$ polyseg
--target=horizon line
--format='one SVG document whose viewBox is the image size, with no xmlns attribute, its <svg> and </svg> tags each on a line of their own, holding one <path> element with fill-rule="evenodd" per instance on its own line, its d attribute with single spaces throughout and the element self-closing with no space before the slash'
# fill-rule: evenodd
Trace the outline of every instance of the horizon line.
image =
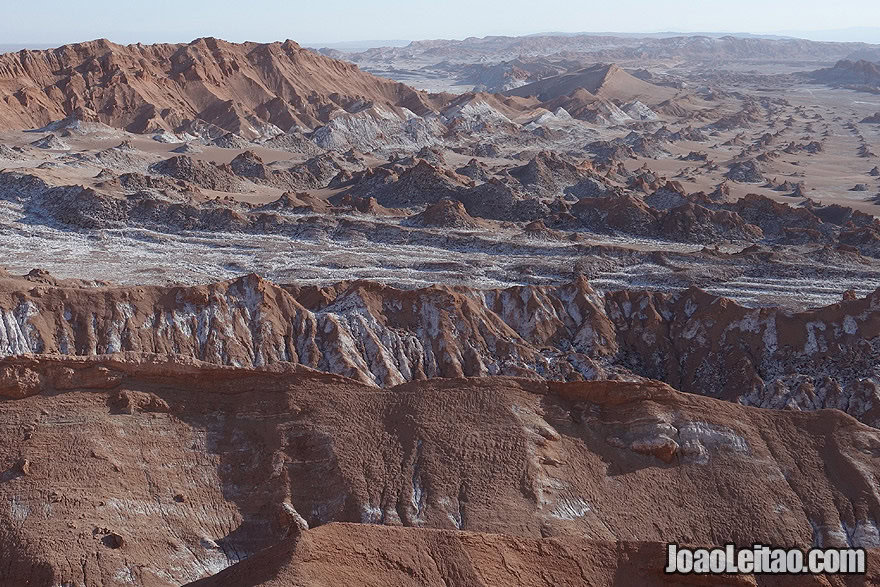
<svg viewBox="0 0 880 587">
<path fill-rule="evenodd" d="M 546 36 L 615 36 L 645 38 L 661 35 L 671 37 L 737 36 L 774 37 L 766 39 L 771 41 L 802 40 L 819 43 L 843 43 L 880 45 L 880 27 L 848 27 L 837 29 L 823 29 L 775 31 L 759 32 L 712 30 L 677 31 L 671 30 L 639 31 L 543 31 L 519 34 L 504 34 L 470 35 L 459 37 L 428 37 L 416 39 L 349 39 L 334 41 L 301 41 L 291 38 L 262 41 L 246 39 L 241 41 L 231 41 L 223 37 L 207 34 L 194 37 L 188 40 L 168 41 L 118 41 L 106 36 L 73 41 L 59 42 L 12 41 L 0 43 L 0 48 L 17 47 L 9 52 L 21 50 L 44 50 L 57 48 L 67 45 L 80 44 L 105 40 L 121 46 L 134 45 L 189 44 L 199 40 L 212 38 L 232 43 L 251 43 L 268 44 L 290 40 L 305 48 L 314 49 L 335 48 L 341 45 L 350 45 L 356 48 L 376 48 L 388 46 L 404 46 L 411 43 L 425 41 L 464 41 L 470 39 L 503 38 L 522 38 Z M 810 39 L 800 35 L 814 33 L 840 33 L 848 31 L 875 31 L 879 34 L 877 42 L 858 40 L 820 40 Z"/>
</svg>

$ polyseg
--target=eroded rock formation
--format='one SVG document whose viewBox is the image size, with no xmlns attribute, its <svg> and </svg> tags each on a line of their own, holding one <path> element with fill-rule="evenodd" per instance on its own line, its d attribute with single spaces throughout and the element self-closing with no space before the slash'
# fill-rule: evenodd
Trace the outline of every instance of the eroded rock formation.
<svg viewBox="0 0 880 587">
<path fill-rule="evenodd" d="M 177 585 L 211 575 L 272 546 L 237 574 L 218 576 L 220 584 L 258 584 L 257 564 L 309 566 L 302 558 L 271 560 L 273 553 L 320 544 L 342 531 L 355 543 L 374 535 L 383 549 L 370 573 L 395 573 L 385 565 L 397 548 L 433 550 L 441 539 L 448 557 L 478 538 L 458 530 L 508 535 L 489 539 L 499 549 L 538 550 L 543 558 L 588 547 L 584 540 L 752 544 L 878 546 L 876 519 L 880 504 L 871 488 L 877 472 L 880 433 L 837 411 L 807 413 L 767 411 L 675 391 L 662 383 L 613 381 L 557 383 L 511 378 L 435 379 L 382 390 L 284 363 L 250 370 L 174 358 L 128 354 L 110 358 L 16 357 L 0 360 L 3 420 L 2 469 L 0 524 L 0 566 L 13 584 Z M 633 555 L 623 543 L 584 569 L 601 585 Z M 464 560 L 458 554 L 445 570 L 420 570 L 425 561 L 417 556 L 404 566 L 431 578 L 451 573 Z M 332 569 L 334 556 L 317 546 L 314 555 Z M 646 561 L 637 568 L 653 577 L 659 569 Z M 404 526 L 413 530 L 371 529 L 360 525 Z M 476 560 L 474 572 L 488 572 L 489 561 Z M 360 524 L 350 530 L 325 525 L 335 522 Z M 359 547 L 346 541 L 335 552 Z"/>
<path fill-rule="evenodd" d="M 0 279 L 0 356 L 32 353 L 89 356 L 127 351 L 179 355 L 222 365 L 247 367 L 290 362 L 383 387 L 434 377 L 522 376 L 550 380 L 588 380 L 614 377 L 659 379 L 683 391 L 769 408 L 840 409 L 871 425 L 880 426 L 880 410 L 874 359 L 880 352 L 880 293 L 798 313 L 778 308 L 748 308 L 694 288 L 673 295 L 638 290 L 597 293 L 584 278 L 563 286 L 522 286 L 494 291 L 440 286 L 408 291 L 362 281 L 327 287 L 279 286 L 253 275 L 230 281 L 196 287 L 87 287 L 74 283 L 59 283 L 35 273 L 24 279 Z"/>
</svg>

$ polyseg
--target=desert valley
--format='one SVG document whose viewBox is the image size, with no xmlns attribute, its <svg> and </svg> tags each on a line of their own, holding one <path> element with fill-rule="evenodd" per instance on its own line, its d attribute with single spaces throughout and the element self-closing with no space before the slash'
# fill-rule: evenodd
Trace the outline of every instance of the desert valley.
<svg viewBox="0 0 880 587">
<path fill-rule="evenodd" d="M 102 40 L 0 54 L 0 585 L 604 585 L 717 584 L 704 577 L 663 575 L 666 544 L 866 548 L 867 575 L 727 575 L 730 585 L 863 585 L 880 579 L 880 45 L 724 35 L 546 35 L 424 41 L 352 51 L 276 43 L 235 43 L 209 37 L 178 44 L 119 44 Z"/>
</svg>

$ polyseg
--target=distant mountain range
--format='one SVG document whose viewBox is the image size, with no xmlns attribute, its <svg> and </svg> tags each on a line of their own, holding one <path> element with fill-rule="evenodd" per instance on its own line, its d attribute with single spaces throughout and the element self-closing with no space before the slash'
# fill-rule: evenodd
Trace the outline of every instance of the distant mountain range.
<svg viewBox="0 0 880 587">
<path fill-rule="evenodd" d="M 855 42 L 874 43 L 880 43 L 880 28 L 876 27 L 850 27 L 852 28 L 819 30 L 813 31 L 794 30 L 790 31 L 780 31 L 779 34 L 817 41 Z"/>
<path fill-rule="evenodd" d="M 659 40 L 675 38 L 694 38 L 699 37 L 713 39 L 729 38 L 746 40 L 793 41 L 800 40 L 818 42 L 857 43 L 880 44 L 880 27 L 854 27 L 853 28 L 810 31 L 798 30 L 790 30 L 766 33 L 703 31 L 694 32 L 674 31 L 644 32 L 570 32 L 550 31 L 517 36 L 493 36 L 480 38 L 419 40 L 391 39 L 382 39 L 318 42 L 304 43 L 305 48 L 335 51 L 346 53 L 357 53 L 380 48 L 399 48 L 426 43 L 435 44 L 457 44 L 466 45 L 470 42 L 477 40 L 501 39 L 568 38 L 586 37 L 627 40 Z M 18 51 L 23 49 L 38 50 L 60 46 L 61 44 L 18 42 L 20 43 L 0 43 L 0 53 Z"/>
<path fill-rule="evenodd" d="M 558 56 L 583 58 L 593 62 L 609 62 L 626 63 L 675 59 L 692 60 L 700 62 L 725 62 L 729 61 L 834 63 L 858 51 L 879 49 L 874 45 L 864 43 L 820 42 L 795 38 L 767 38 L 761 35 L 723 35 L 719 33 L 677 36 L 672 33 L 659 33 L 646 35 L 585 33 L 573 34 L 564 33 L 521 36 L 503 36 L 471 37 L 460 40 L 439 39 L 415 41 L 405 46 L 391 46 L 372 48 L 361 52 L 324 48 L 319 51 L 329 56 L 365 65 L 371 64 L 392 63 L 398 60 L 420 61 L 424 63 L 487 63 L 505 61 L 518 57 Z"/>
<path fill-rule="evenodd" d="M 526 37 L 537 36 L 598 36 L 628 38 L 655 38 L 688 37 L 700 36 L 714 38 L 730 37 L 739 38 L 755 38 L 773 40 L 791 39 L 793 36 L 773 34 L 760 34 L 741 32 L 688 32 L 674 31 L 634 33 L 608 31 L 606 32 L 579 32 L 575 33 L 559 32 L 545 32 L 526 35 Z"/>
<path fill-rule="evenodd" d="M 401 47 L 410 44 L 413 40 L 365 40 L 361 41 L 350 41 L 323 43 L 308 43 L 304 45 L 308 48 L 321 49 L 319 48 L 333 49 L 345 52 L 350 51 L 355 52 L 380 47 Z"/>
</svg>

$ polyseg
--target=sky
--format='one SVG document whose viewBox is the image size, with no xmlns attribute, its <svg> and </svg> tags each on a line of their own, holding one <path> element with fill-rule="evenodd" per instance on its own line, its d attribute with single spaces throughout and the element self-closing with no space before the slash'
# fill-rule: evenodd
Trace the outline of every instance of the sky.
<svg viewBox="0 0 880 587">
<path fill-rule="evenodd" d="M 819 40 L 861 40 L 880 43 L 880 3 L 876 0 L 732 0 L 620 0 L 595 2 L 590 0 L 365 0 L 301 1 L 152 0 L 148 2 L 125 0 L 0 0 L 0 45 L 54 45 L 105 37 L 120 43 L 184 42 L 207 35 L 234 41 L 269 41 L 289 39 L 311 46 L 348 41 L 397 39 L 408 40 L 495 35 L 519 35 L 551 31 L 568 32 L 646 32 L 675 31 L 777 33 L 782 32 Z"/>
</svg>

